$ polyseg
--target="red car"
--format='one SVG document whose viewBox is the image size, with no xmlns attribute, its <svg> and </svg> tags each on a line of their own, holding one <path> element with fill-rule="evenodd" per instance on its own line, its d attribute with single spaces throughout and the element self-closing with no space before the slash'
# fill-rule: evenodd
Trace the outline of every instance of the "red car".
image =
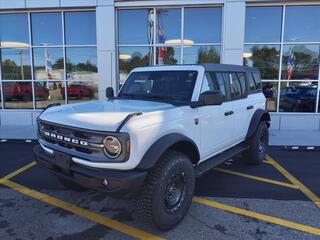
<svg viewBox="0 0 320 240">
<path fill-rule="evenodd" d="M 74 97 L 80 99 L 84 97 L 90 97 L 90 99 L 93 95 L 93 92 L 91 86 L 82 84 L 78 84 L 74 83 L 75 84 L 71 84 L 67 87 L 67 91 L 68 97 Z M 61 89 L 61 95 L 64 96 L 65 89 L 63 86 Z"/>
<path fill-rule="evenodd" d="M 10 100 L 19 99 L 17 100 L 30 101 L 32 100 L 32 83 L 30 82 L 7 82 L 3 84 L 3 89 L 4 97 L 5 101 Z M 44 86 L 38 83 L 34 83 L 36 97 L 42 99 L 48 99 L 49 94 L 49 90 Z"/>
</svg>

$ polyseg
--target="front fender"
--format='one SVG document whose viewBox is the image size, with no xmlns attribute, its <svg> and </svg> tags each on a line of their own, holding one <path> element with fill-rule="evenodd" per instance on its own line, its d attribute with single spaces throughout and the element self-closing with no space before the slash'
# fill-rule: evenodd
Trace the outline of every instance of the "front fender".
<svg viewBox="0 0 320 240">
<path fill-rule="evenodd" d="M 176 143 L 183 142 L 187 142 L 191 144 L 195 147 L 195 148 L 199 157 L 199 152 L 197 147 L 195 143 L 189 138 L 181 134 L 177 133 L 172 133 L 164 136 L 159 139 L 154 143 L 151 146 L 144 155 L 141 161 L 137 167 L 139 169 L 150 169 L 155 165 L 158 160 L 166 151 L 167 150 Z"/>
</svg>

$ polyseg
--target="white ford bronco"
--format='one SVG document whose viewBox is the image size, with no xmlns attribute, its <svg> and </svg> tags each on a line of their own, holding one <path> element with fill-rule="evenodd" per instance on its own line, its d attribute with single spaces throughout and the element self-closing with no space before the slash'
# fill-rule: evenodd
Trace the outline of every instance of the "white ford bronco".
<svg viewBox="0 0 320 240">
<path fill-rule="evenodd" d="M 116 96 L 111 88 L 107 89 L 107 100 L 50 107 L 43 111 L 38 118 L 38 128 L 39 144 L 34 149 L 37 162 L 52 170 L 66 184 L 75 183 L 106 192 L 115 196 L 134 196 L 137 200 L 137 210 L 145 221 L 152 223 L 161 230 L 168 230 L 177 225 L 185 216 L 191 204 L 194 191 L 195 179 L 224 161 L 238 155 L 248 164 L 260 164 L 264 158 L 268 144 L 268 131 L 270 116 L 265 110 L 265 98 L 262 92 L 259 72 L 256 69 L 233 65 L 212 64 L 188 65 L 147 67 L 134 69 Z"/>
</svg>

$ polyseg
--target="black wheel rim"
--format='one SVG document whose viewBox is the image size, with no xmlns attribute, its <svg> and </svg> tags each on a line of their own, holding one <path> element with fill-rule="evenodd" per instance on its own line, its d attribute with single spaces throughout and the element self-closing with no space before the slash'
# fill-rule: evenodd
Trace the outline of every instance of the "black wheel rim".
<svg viewBox="0 0 320 240">
<path fill-rule="evenodd" d="M 267 134 L 265 130 L 263 131 L 262 131 L 259 141 L 258 150 L 260 157 L 264 157 L 265 155 L 267 143 Z"/>
<path fill-rule="evenodd" d="M 170 178 L 168 182 L 166 187 L 164 201 L 166 209 L 168 213 L 173 213 L 177 211 L 180 208 L 184 201 L 186 193 L 185 173 L 182 171 L 178 172 L 175 172 Z"/>
</svg>

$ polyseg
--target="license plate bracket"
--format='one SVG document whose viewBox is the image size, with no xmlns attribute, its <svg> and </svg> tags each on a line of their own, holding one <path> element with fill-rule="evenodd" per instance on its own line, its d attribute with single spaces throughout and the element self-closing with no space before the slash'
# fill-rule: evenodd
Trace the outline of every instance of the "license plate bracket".
<svg viewBox="0 0 320 240">
<path fill-rule="evenodd" d="M 54 152 L 54 164 L 63 169 L 69 170 L 68 169 L 70 168 L 71 160 L 71 156 L 67 154 L 61 152 L 55 151 Z"/>
</svg>

